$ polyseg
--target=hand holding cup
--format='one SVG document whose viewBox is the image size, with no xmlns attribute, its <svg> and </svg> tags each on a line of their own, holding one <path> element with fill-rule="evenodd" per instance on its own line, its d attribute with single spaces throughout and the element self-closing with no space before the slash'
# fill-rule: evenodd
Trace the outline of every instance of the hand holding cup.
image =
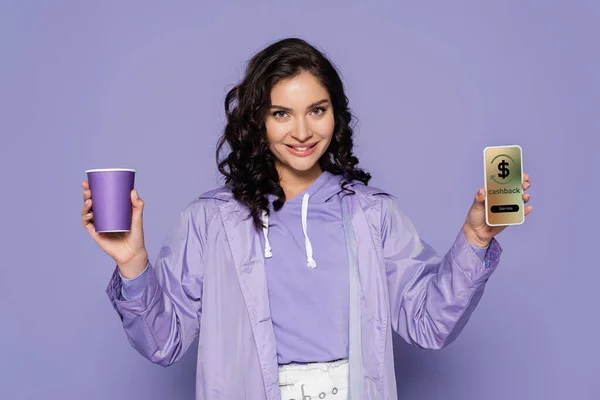
<svg viewBox="0 0 600 400">
<path fill-rule="evenodd" d="M 143 225 L 143 211 L 144 203 L 133 187 L 133 176 L 136 172 L 132 170 L 104 169 L 106 170 L 87 170 L 88 180 L 82 182 L 84 205 L 81 212 L 82 224 L 93 239 L 105 253 L 112 257 L 119 268 L 122 275 L 127 278 L 133 278 L 143 271 L 148 261 L 148 257 L 144 242 Z M 96 207 L 93 207 L 92 190 L 96 193 Z"/>
</svg>

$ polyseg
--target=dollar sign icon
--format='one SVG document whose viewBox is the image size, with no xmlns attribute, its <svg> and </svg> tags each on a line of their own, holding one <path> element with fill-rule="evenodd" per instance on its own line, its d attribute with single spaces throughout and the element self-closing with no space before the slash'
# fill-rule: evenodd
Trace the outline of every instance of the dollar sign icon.
<svg viewBox="0 0 600 400">
<path fill-rule="evenodd" d="M 498 170 L 500 171 L 498 174 L 499 177 L 503 179 L 507 178 L 509 176 L 510 172 L 508 168 L 506 167 L 510 164 L 505 160 L 502 160 L 498 165 Z"/>
</svg>

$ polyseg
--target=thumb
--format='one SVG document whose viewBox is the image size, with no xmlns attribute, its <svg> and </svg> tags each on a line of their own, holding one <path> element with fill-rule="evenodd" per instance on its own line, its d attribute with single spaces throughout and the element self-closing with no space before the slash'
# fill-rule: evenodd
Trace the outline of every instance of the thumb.
<svg viewBox="0 0 600 400">
<path fill-rule="evenodd" d="M 484 209 L 485 207 L 485 190 L 484 188 L 480 188 L 476 194 L 475 193 L 473 204 L 473 208 L 480 209 Z"/>
<path fill-rule="evenodd" d="M 131 191 L 131 198 L 133 210 L 132 211 L 132 224 L 141 224 L 143 212 L 144 202 L 139 196 L 138 192 L 135 189 Z"/>
</svg>

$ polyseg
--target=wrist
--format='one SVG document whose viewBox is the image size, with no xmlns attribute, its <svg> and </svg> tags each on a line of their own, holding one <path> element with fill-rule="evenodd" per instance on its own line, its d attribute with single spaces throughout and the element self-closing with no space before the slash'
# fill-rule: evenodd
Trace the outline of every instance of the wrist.
<svg viewBox="0 0 600 400">
<path fill-rule="evenodd" d="M 129 261 L 125 263 L 117 263 L 117 266 L 121 274 L 124 278 L 131 279 L 136 277 L 142 273 L 146 267 L 148 262 L 148 255 L 146 249 L 144 249 L 137 254 Z"/>
<path fill-rule="evenodd" d="M 465 224 L 464 226 L 463 224 L 463 232 L 467 241 L 471 244 L 476 247 L 483 248 L 487 247 L 490 243 L 491 240 L 488 240 L 480 238 L 474 230 Z"/>
</svg>

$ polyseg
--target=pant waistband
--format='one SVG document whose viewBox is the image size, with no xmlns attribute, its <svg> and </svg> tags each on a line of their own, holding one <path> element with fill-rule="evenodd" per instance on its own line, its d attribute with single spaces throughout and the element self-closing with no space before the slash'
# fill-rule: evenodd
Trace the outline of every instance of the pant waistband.
<svg viewBox="0 0 600 400">
<path fill-rule="evenodd" d="M 279 384 L 281 392 L 281 396 L 283 400 L 292 399 L 298 400 L 313 399 L 322 399 L 343 400 L 347 398 L 348 386 L 348 360 L 344 359 L 331 362 L 321 363 L 295 364 L 290 364 L 279 367 Z"/>
</svg>

